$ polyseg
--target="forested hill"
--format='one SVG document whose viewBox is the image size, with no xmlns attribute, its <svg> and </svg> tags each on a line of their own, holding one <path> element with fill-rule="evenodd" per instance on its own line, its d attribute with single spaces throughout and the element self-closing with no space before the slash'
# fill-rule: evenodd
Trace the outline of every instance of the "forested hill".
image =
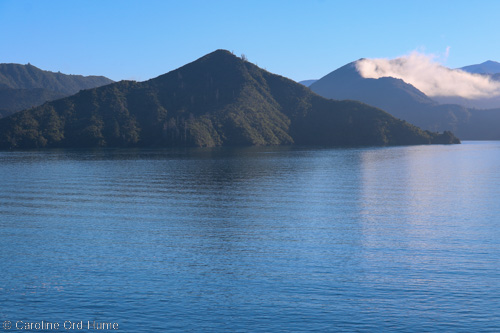
<svg viewBox="0 0 500 333">
<path fill-rule="evenodd" d="M 108 84 L 113 83 L 113 81 L 103 76 L 91 76 L 69 75 L 42 70 L 32 65 L 8 64 L 0 64 L 0 117 L 31 107 L 40 105 L 45 102 L 72 95 L 76 93 L 80 90 L 98 87 Z"/>
<path fill-rule="evenodd" d="M 338 146 L 371 145 L 397 145 L 460 142 L 450 133 L 438 134 L 425 131 L 398 119 L 381 110 L 358 102 L 329 100 L 315 94 L 302 85 L 280 76 L 272 74 L 223 50 L 217 50 L 187 65 L 151 80 L 143 82 L 123 81 L 98 88 L 81 91 L 75 95 L 20 112 L 0 120 L 0 147 L 6 149 L 48 147 L 88 147 L 177 146 L 264 145 L 297 144 L 331 145 Z"/>
<path fill-rule="evenodd" d="M 114 81 L 102 76 L 92 76 L 70 75 L 42 70 L 30 64 L 26 65 L 14 64 L 6 64 L 4 63 L 0 65 L 0 88 L 25 89 L 41 88 L 52 91 L 69 95 L 74 94 L 80 90 L 85 89 L 93 88 L 105 85 Z"/>
</svg>

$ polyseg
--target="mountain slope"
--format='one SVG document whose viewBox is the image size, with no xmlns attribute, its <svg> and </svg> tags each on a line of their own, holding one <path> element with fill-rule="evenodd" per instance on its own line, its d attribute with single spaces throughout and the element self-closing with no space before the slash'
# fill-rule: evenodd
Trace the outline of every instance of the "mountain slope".
<svg viewBox="0 0 500 333">
<path fill-rule="evenodd" d="M 437 104 L 423 93 L 411 85 L 407 84 L 402 80 L 389 77 L 385 77 L 378 79 L 364 79 L 358 72 L 356 68 L 356 62 L 352 62 L 334 71 L 312 84 L 309 88 L 323 97 L 334 99 L 345 99 L 358 100 L 363 102 L 386 110 L 397 111 L 396 117 L 403 118 L 410 121 L 414 115 L 413 110 L 407 109 L 408 105 L 417 105 L 419 109 L 425 108 Z"/>
<path fill-rule="evenodd" d="M 0 88 L 26 89 L 41 88 L 69 95 L 78 92 L 79 90 L 93 88 L 111 83 L 114 81 L 102 76 L 91 76 L 69 75 L 42 70 L 32 65 L 8 64 L 0 64 Z"/>
<path fill-rule="evenodd" d="M 0 64 L 0 116 L 4 116 L 27 108 L 40 105 L 47 101 L 53 100 L 74 94 L 80 90 L 102 86 L 114 82 L 102 76 L 92 76 L 70 75 L 42 70 L 32 65 L 6 64 Z"/>
<path fill-rule="evenodd" d="M 462 70 L 470 73 L 481 74 L 493 74 L 500 73 L 500 63 L 493 61 L 489 60 L 480 64 L 471 65 L 460 68 Z"/>
<path fill-rule="evenodd" d="M 356 68 L 356 63 L 352 62 L 330 73 L 311 85 L 310 89 L 323 97 L 342 100 L 347 99 L 360 101 L 385 110 L 397 118 L 403 119 L 426 130 L 437 131 L 452 131 L 463 139 L 490 139 L 494 137 L 500 140 L 500 132 L 496 135 L 488 134 L 486 137 L 487 129 L 492 121 L 500 124 L 500 113 L 498 118 L 493 111 L 486 117 L 482 114 L 482 110 L 469 109 L 463 106 L 454 104 L 439 104 L 411 85 L 406 83 L 402 80 L 389 77 L 384 77 L 377 79 L 368 79 L 361 77 Z"/>
<path fill-rule="evenodd" d="M 66 94 L 56 92 L 41 88 L 21 89 L 3 88 L 5 89 L 0 89 L 0 117 L 9 115 L 14 112 L 40 105 L 47 101 L 59 99 L 66 96 Z"/>
<path fill-rule="evenodd" d="M 444 143 L 459 142 L 451 133 L 438 134 L 423 131 L 380 110 L 358 102 L 341 102 L 324 99 L 298 83 L 270 73 L 223 50 L 218 50 L 178 69 L 151 80 L 139 83 L 124 81 L 98 88 L 81 91 L 75 95 L 20 112 L 0 120 L 0 148 L 70 147 L 185 146 L 314 144 L 327 145 L 371 145 Z"/>
<path fill-rule="evenodd" d="M 309 80 L 305 80 L 297 82 L 299 83 L 307 87 L 308 87 L 312 84 L 317 81 L 316 79 L 313 79 Z"/>
<path fill-rule="evenodd" d="M 457 104 L 472 109 L 496 109 L 500 107 L 500 96 L 496 96 L 476 98 L 465 98 L 457 96 L 438 96 L 434 97 L 434 100 L 441 104 Z M 478 74 L 495 81 L 500 81 L 500 63 L 493 61 L 487 61 L 481 64 L 466 66 L 458 69 L 474 74 Z"/>
</svg>

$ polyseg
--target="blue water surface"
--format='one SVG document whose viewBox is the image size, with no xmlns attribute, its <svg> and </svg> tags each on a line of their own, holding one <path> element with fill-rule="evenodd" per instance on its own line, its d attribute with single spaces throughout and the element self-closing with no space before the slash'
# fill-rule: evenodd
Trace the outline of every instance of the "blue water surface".
<svg viewBox="0 0 500 333">
<path fill-rule="evenodd" d="M 31 322 L 95 322 L 118 323 L 120 332 L 343 332 L 421 332 L 425 331 L 470 332 L 500 331 L 500 142 L 468 142 L 458 145 L 336 149 L 283 147 L 253 148 L 118 150 L 50 150 L 0 153 L 0 324 L 8 319 L 14 326 Z"/>
</svg>

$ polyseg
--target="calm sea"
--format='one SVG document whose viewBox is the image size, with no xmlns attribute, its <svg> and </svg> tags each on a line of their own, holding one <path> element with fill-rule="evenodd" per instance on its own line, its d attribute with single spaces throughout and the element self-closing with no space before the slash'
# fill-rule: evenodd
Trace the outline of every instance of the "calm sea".
<svg viewBox="0 0 500 333">
<path fill-rule="evenodd" d="M 10 322 L 12 329 L 59 323 L 59 331 L 92 331 L 94 323 L 117 323 L 119 332 L 267 332 L 340 331 L 457 332 L 500 331 L 500 142 L 466 142 L 462 145 L 343 149 L 305 148 L 192 149 L 180 150 L 58 150 L 0 153 L 0 326 Z"/>
</svg>

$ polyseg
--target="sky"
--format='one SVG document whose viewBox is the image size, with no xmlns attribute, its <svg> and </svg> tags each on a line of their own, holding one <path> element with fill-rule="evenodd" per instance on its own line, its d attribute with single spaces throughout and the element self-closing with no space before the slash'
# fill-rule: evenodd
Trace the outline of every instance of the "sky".
<svg viewBox="0 0 500 333">
<path fill-rule="evenodd" d="M 295 80 L 318 79 L 341 66 L 361 58 L 395 58 L 415 51 L 433 55 L 445 66 L 455 68 L 491 60 L 500 61 L 500 46 L 498 42 L 500 1 L 492 0 L 461 1 L 457 0 L 410 1 L 368 0 L 346 1 L 310 0 L 296 1 L 260 0 L 182 0 L 176 1 L 156 0 L 0 0 L 0 63 L 29 63 L 42 69 L 69 74 L 103 75 L 114 80 L 147 80 L 175 69 L 217 49 L 226 49 L 238 55 L 245 54 L 248 60 L 269 71 Z"/>
</svg>

